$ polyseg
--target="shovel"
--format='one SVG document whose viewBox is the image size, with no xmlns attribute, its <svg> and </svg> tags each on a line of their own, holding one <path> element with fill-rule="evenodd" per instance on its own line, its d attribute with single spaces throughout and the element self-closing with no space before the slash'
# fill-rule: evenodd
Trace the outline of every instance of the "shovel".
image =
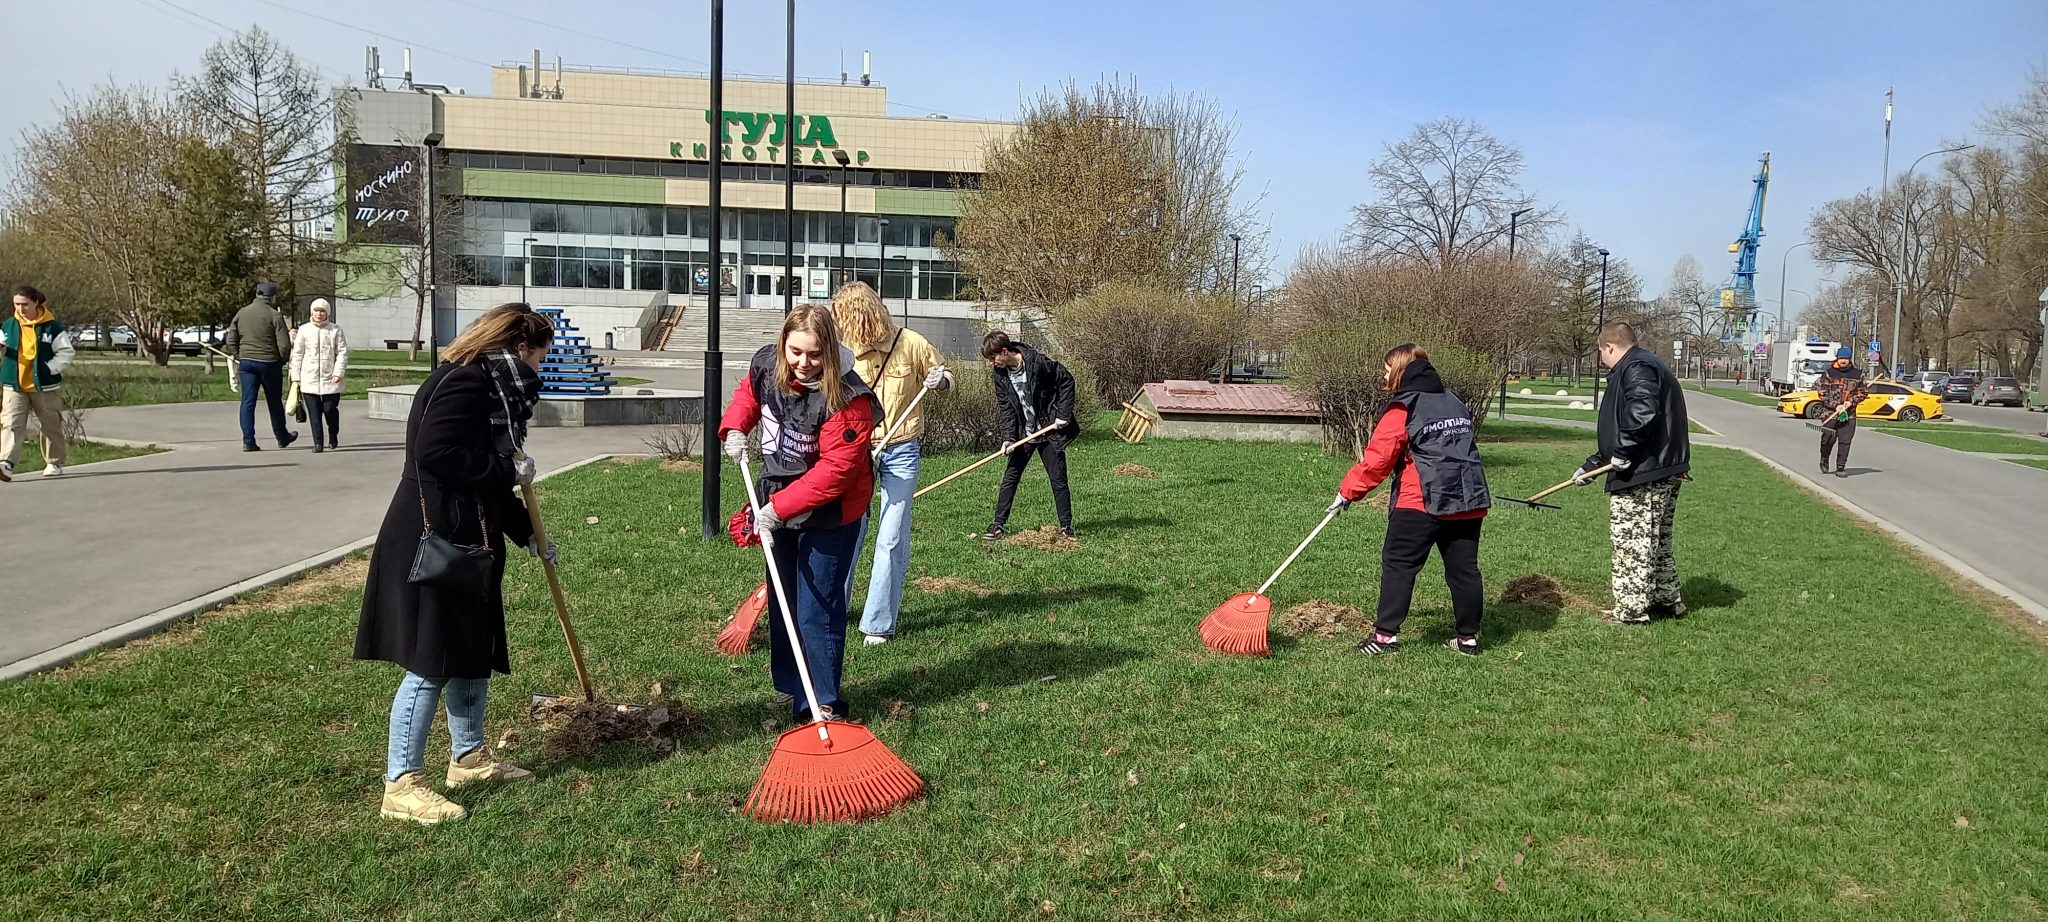
<svg viewBox="0 0 2048 922">
<path fill-rule="evenodd" d="M 543 556 L 542 561 L 554 604 L 577 674 L 584 703 L 598 704 L 576 633 L 571 623 L 564 593 L 553 561 Z M 536 495 L 532 484 L 521 484 L 522 497 L 529 513 L 533 546 L 543 548 L 549 544 Z M 537 713 L 545 707 L 573 705 L 576 699 L 564 696 L 534 694 L 531 699 L 529 711 Z M 647 705 L 605 702 L 604 706 L 626 712 L 645 710 Z M 524 458 L 523 452 L 514 457 Z"/>
<path fill-rule="evenodd" d="M 1573 479 L 1568 479 L 1529 498 L 1523 499 L 1508 497 L 1495 497 L 1503 501 L 1522 504 L 1532 508 L 1553 509 L 1561 509 L 1561 506 L 1540 502 L 1542 499 L 1573 485 Z M 1611 462 L 1587 472 L 1587 478 L 1609 472 L 1615 468 Z"/>
</svg>

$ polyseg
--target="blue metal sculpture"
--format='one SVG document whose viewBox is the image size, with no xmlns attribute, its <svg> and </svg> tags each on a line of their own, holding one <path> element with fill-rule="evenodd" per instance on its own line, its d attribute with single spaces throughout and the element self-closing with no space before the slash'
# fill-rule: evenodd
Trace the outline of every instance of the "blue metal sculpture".
<svg viewBox="0 0 2048 922">
<path fill-rule="evenodd" d="M 553 321 L 555 334 L 553 343 L 540 368 L 543 396 L 604 396 L 609 394 L 613 382 L 611 376 L 602 366 L 602 359 L 594 352 L 590 343 L 567 318 L 561 307 L 539 307 L 535 311 Z"/>
</svg>

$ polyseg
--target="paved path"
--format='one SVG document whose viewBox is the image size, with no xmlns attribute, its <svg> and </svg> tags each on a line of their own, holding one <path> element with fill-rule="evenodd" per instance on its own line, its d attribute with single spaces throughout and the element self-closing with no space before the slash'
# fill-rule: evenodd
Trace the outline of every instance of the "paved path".
<svg viewBox="0 0 2048 922">
<path fill-rule="evenodd" d="M 1722 434 L 1720 442 L 1748 448 L 1814 481 L 1826 490 L 1986 575 L 2031 603 L 2037 617 L 2048 611 L 2048 567 L 2043 567 L 2043 549 L 2048 547 L 2048 476 L 2037 470 L 1860 428 L 1855 441 L 1847 478 L 1819 475 L 1818 433 L 1799 420 L 1725 398 L 1687 390 L 1689 415 Z"/>
<path fill-rule="evenodd" d="M 403 423 L 368 420 L 366 400 L 342 402 L 343 450 L 313 455 L 308 430 L 290 450 L 278 450 L 266 437 L 262 453 L 242 453 L 234 403 L 212 403 L 90 410 L 85 421 L 90 436 L 155 443 L 173 451 L 79 467 L 52 481 L 32 474 L 0 486 L 0 544 L 6 558 L 0 581 L 0 667 L 373 535 L 398 483 L 403 447 Z M 653 426 L 532 429 L 528 448 L 545 470 L 555 470 L 598 454 L 645 452 L 644 438 Z"/>
</svg>

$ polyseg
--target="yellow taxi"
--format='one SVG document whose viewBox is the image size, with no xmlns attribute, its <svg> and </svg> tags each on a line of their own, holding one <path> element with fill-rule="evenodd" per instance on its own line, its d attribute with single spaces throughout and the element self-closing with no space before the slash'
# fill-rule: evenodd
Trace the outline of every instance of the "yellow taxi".
<svg viewBox="0 0 2048 922">
<path fill-rule="evenodd" d="M 1875 381 L 1868 384 L 1869 396 L 1857 406 L 1857 418 L 1862 419 L 1891 420 L 1911 422 L 1942 418 L 1944 414 L 1942 398 L 1895 382 Z M 1778 403 L 1779 411 L 1790 416 L 1818 420 L 1828 411 L 1816 390 L 1803 390 L 1785 394 Z"/>
</svg>

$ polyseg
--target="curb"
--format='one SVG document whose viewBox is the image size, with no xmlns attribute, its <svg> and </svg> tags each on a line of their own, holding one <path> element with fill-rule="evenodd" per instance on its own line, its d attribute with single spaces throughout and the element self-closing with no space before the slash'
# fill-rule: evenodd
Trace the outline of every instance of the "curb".
<svg viewBox="0 0 2048 922">
<path fill-rule="evenodd" d="M 290 582 L 308 571 L 332 565 L 375 543 L 373 535 L 266 572 L 215 591 L 102 630 L 52 649 L 0 666 L 0 683 L 59 668 L 93 653 L 161 632 L 178 623 L 230 603 L 251 592 Z M 535 482 L 612 458 L 615 453 L 589 457 L 543 475 Z"/>
<path fill-rule="evenodd" d="M 1749 448 L 1737 446 L 1719 446 L 1741 452 L 1755 458 L 1811 492 L 1870 524 L 1927 557 L 1945 566 L 1957 575 L 2010 602 L 2041 622 L 2048 623 L 2048 607 L 2023 595 L 1936 546 L 1898 527 L 1842 497 L 1813 480 Z"/>
</svg>

